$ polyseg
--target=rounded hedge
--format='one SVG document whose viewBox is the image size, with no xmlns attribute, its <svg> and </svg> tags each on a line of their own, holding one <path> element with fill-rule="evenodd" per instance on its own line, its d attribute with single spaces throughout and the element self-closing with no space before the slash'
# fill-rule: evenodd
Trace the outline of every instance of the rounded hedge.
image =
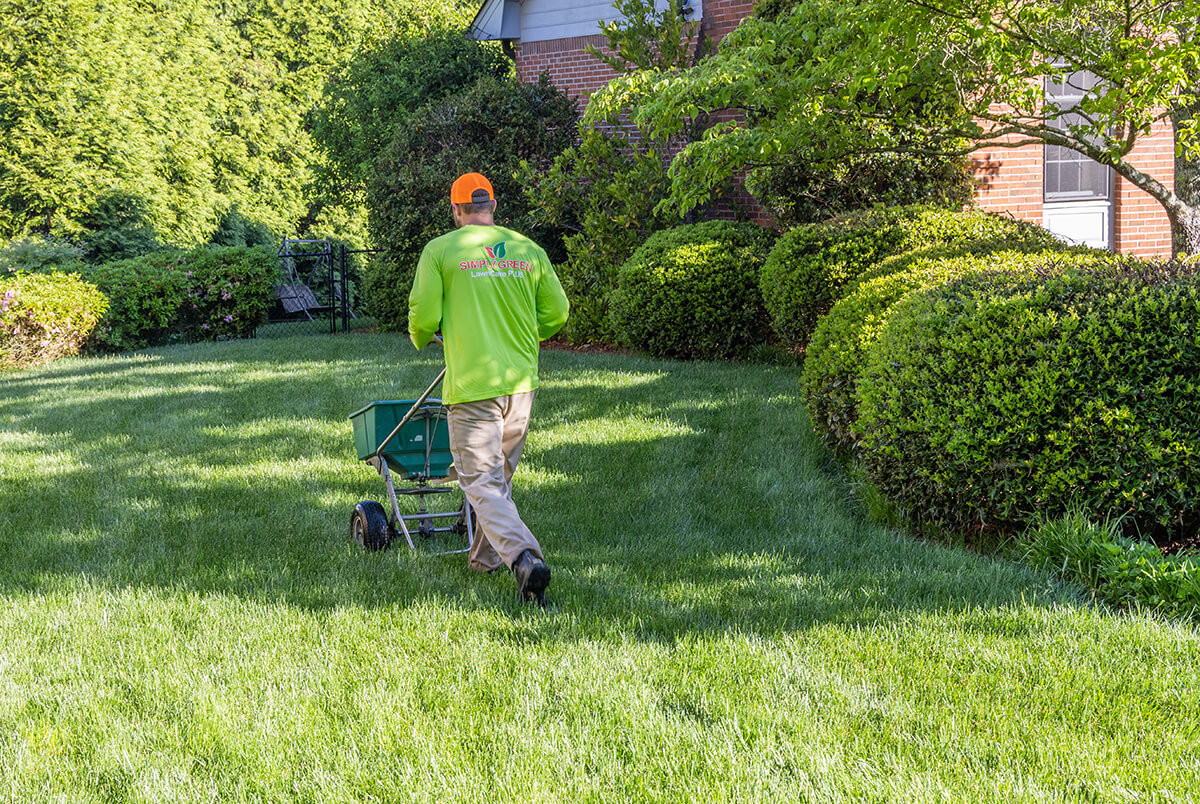
<svg viewBox="0 0 1200 804">
<path fill-rule="evenodd" d="M 760 279 L 760 290 L 774 330 L 786 344 L 804 347 L 820 319 L 840 297 L 843 286 L 897 248 L 901 241 L 902 231 L 896 224 L 897 215 L 878 215 L 871 218 L 842 222 L 800 225 L 782 235 L 770 252 L 763 266 Z"/>
<path fill-rule="evenodd" d="M 112 301 L 88 348 L 104 351 L 126 351 L 164 344 L 173 340 L 214 340 L 233 337 L 253 337 L 258 326 L 264 322 L 274 297 L 274 285 L 279 281 L 280 265 L 273 246 L 245 246 L 225 247 L 203 246 L 187 251 L 164 251 L 86 268 L 86 274 Z"/>
<path fill-rule="evenodd" d="M 741 355 L 767 338 L 770 330 L 759 290 L 759 272 L 773 240 L 771 232 L 755 224 L 715 221 L 675 227 L 651 235 L 621 267 L 610 303 L 611 322 L 621 344 L 660 357 L 714 359 Z"/>
<path fill-rule="evenodd" d="M 1026 272 L 1053 259 L 1079 264 L 1088 264 L 1109 259 L 1104 252 L 1080 251 L 1069 256 L 1047 253 L 1001 252 L 983 255 L 925 256 L 909 260 L 903 269 L 860 282 L 821 319 L 808 346 L 801 380 L 802 390 L 816 433 L 833 451 L 844 452 L 852 448 L 857 439 L 854 429 L 857 413 L 856 393 L 859 375 L 863 368 L 869 351 L 883 330 L 894 307 L 911 292 L 930 289 L 973 272 L 991 271 Z"/>
<path fill-rule="evenodd" d="M 869 356 L 858 383 L 860 446 L 868 474 L 889 498 L 928 520 L 958 528 L 1017 526 L 1032 519 L 1081 509 L 1096 517 L 1123 517 L 1126 527 L 1146 535 L 1193 533 L 1200 521 L 1200 279 L 1189 267 L 1135 265 L 1125 262 L 1085 270 L 1048 268 L 1035 277 L 994 273 L 967 276 L 931 291 L 910 295 L 893 311 Z"/>
<path fill-rule="evenodd" d="M 107 309 L 108 300 L 98 289 L 75 274 L 63 273 L 17 274 L 0 280 L 0 368 L 24 368 L 41 364 L 62 357 L 76 354 Z"/>
<path fill-rule="evenodd" d="M 864 282 L 892 273 L 905 270 L 912 261 L 931 258 L 989 254 L 1000 251 L 1030 253 L 1062 252 L 1072 250 L 1043 227 L 1003 215 L 978 209 L 952 210 L 923 206 L 913 206 L 900 210 L 895 224 L 901 231 L 899 245 L 892 254 L 860 273 L 857 281 Z"/>
</svg>

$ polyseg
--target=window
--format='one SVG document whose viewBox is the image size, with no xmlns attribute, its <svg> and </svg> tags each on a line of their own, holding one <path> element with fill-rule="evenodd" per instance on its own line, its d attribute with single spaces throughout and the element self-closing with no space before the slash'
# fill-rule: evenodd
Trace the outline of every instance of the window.
<svg viewBox="0 0 1200 804">
<path fill-rule="evenodd" d="M 1113 181 L 1111 168 L 1068 148 L 1046 144 L 1044 148 L 1044 201 L 1110 200 Z M 1089 93 L 1096 91 L 1097 81 L 1093 74 L 1086 72 L 1075 72 L 1046 80 L 1046 103 L 1067 111 L 1075 106 Z M 1063 128 L 1074 122 L 1081 122 L 1079 116 L 1068 111 L 1054 125 Z"/>
</svg>

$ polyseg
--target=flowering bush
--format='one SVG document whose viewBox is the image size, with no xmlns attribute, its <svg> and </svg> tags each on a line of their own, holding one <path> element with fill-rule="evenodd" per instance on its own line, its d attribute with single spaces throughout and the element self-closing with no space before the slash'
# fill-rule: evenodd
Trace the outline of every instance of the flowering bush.
<svg viewBox="0 0 1200 804">
<path fill-rule="evenodd" d="M 74 274 L 53 273 L 49 274 L 19 274 L 0 280 L 0 368 L 24 368 L 48 362 L 60 357 L 76 354 L 107 308 L 108 300 L 96 287 Z"/>
<path fill-rule="evenodd" d="M 113 303 L 90 344 L 100 350 L 116 351 L 138 349 L 178 340 L 212 340 L 229 337 L 250 337 L 266 316 L 278 270 L 274 249 L 267 247 L 203 247 L 186 252 L 166 251 L 87 268 L 87 276 L 109 296 Z"/>
<path fill-rule="evenodd" d="M 181 312 L 181 324 L 187 340 L 213 340 L 232 337 L 253 337 L 257 326 L 264 321 L 273 298 L 273 289 L 278 273 L 278 259 L 272 247 L 233 247 L 229 248 L 201 248 L 187 253 L 181 265 L 186 281 L 186 293 Z"/>
<path fill-rule="evenodd" d="M 165 343 L 177 332 L 187 281 L 180 264 L 182 256 L 179 252 L 167 251 L 86 268 L 86 277 L 101 289 L 111 300 L 108 312 L 93 334 L 88 349 L 106 351 L 122 351 L 138 349 Z"/>
</svg>

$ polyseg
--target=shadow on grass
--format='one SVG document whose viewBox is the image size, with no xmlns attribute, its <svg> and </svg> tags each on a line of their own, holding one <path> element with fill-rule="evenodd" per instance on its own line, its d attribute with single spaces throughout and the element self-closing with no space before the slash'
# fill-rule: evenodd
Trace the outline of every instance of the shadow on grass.
<svg viewBox="0 0 1200 804">
<path fill-rule="evenodd" d="M 368 555 L 348 541 L 348 518 L 358 499 L 383 497 L 382 480 L 354 458 L 347 414 L 371 399 L 415 397 L 438 371 L 440 355 L 405 353 L 398 337 L 356 337 L 211 345 L 45 370 L 6 384 L 0 406 L 0 547 L 6 554 L 0 585 L 8 593 L 40 593 L 79 581 L 193 594 L 222 594 L 319 610 L 353 606 L 394 610 L 433 601 L 464 611 L 497 610 L 524 618 L 510 575 L 475 577 L 460 557 L 410 556 L 406 548 Z M 773 634 L 829 623 L 869 624 L 911 611 L 950 611 L 1063 598 L 1036 575 L 999 560 L 923 544 L 863 522 L 849 496 L 844 476 L 812 436 L 793 370 L 729 364 L 672 364 L 622 357 L 547 353 L 531 436 L 517 481 L 517 502 L 556 571 L 545 628 L 564 639 L 617 631 L 667 643 L 689 635 L 729 632 Z"/>
</svg>

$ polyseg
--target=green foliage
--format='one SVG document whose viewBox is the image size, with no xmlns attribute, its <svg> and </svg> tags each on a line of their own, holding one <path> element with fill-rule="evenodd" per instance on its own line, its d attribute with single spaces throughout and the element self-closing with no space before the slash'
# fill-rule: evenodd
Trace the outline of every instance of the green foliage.
<svg viewBox="0 0 1200 804">
<path fill-rule="evenodd" d="M 98 199 L 94 207 L 80 218 L 79 223 L 83 230 L 79 238 L 85 256 L 89 262 L 100 263 L 136 257 L 164 248 L 150 220 L 151 216 L 149 205 L 145 198 L 128 192 L 118 190 L 109 192 Z"/>
<path fill-rule="evenodd" d="M 1085 269 L 1051 265 L 1038 276 L 991 273 L 969 276 L 925 293 L 910 295 L 889 315 L 858 381 L 859 431 L 864 462 L 874 481 L 891 498 L 930 521 L 958 528 L 983 525 L 1010 528 L 1030 521 L 1035 514 L 1058 515 L 1076 506 L 1099 518 L 1122 518 L 1125 526 L 1143 534 L 1191 534 L 1200 524 L 1200 510 L 1194 490 L 1200 487 L 1200 389 L 1194 367 L 1200 364 L 1200 280 L 1188 267 L 1119 264 Z"/>
<path fill-rule="evenodd" d="M 920 166 L 925 160 L 954 159 L 998 140 L 1015 138 L 1068 147 L 1105 164 L 1156 199 L 1170 215 L 1177 234 L 1200 231 L 1191 220 L 1200 214 L 1173 194 L 1168 174 L 1140 169 L 1130 157 L 1140 137 L 1162 130 L 1174 112 L 1193 109 L 1200 84 L 1200 4 L 1193 0 L 1163 5 L 1082 0 L 938 0 L 896 3 L 888 0 L 800 0 L 790 3 L 771 2 L 722 40 L 717 55 L 680 74 L 620 77 L 597 97 L 595 114 L 604 115 L 612 108 L 632 108 L 634 123 L 659 138 L 687 127 L 698 110 L 735 110 L 744 112 L 674 156 L 671 202 L 686 208 L 704 200 L 718 182 L 749 169 L 749 185 L 768 196 L 786 183 L 764 177 L 778 166 L 799 165 L 802 173 L 833 174 L 881 154 L 902 155 Z M 1072 107 L 1045 103 L 1046 82 L 1068 80 L 1084 71 L 1103 78 L 1103 87 Z M 1180 153 L 1200 153 L 1197 118 L 1184 113 L 1175 132 Z"/>
<path fill-rule="evenodd" d="M 523 162 L 539 171 L 547 169 L 554 158 L 570 145 L 577 118 L 574 101 L 551 85 L 544 75 L 535 85 L 485 76 L 466 91 L 423 107 L 399 133 L 380 160 L 371 181 L 368 200 L 372 240 L 387 252 L 368 265 L 363 280 L 370 312 L 384 329 L 402 331 L 407 328 L 407 299 L 419 254 L 427 242 L 452 228 L 448 189 L 456 177 L 468 171 L 482 172 L 491 181 L 497 202 L 496 223 L 516 229 L 540 242 L 554 260 L 562 256 L 561 240 L 532 216 L 517 176 Z"/>
<path fill-rule="evenodd" d="M 586 45 L 584 50 L 619 74 L 656 70 L 686 69 L 692 65 L 696 57 L 705 48 L 699 21 L 685 19 L 681 0 L 667 0 L 666 5 L 660 8 L 654 0 L 615 0 L 612 5 L 617 13 L 616 19 L 601 23 L 601 32 L 607 40 L 607 47 L 602 50 L 593 45 Z"/>
<path fill-rule="evenodd" d="M 91 347 L 103 351 L 126 351 L 181 340 L 214 340 L 232 337 L 253 337 L 256 327 L 265 321 L 280 269 L 274 247 L 201 247 L 188 251 L 164 251 L 142 257 L 89 267 L 86 275 L 112 299 L 111 307 L 93 336 Z"/>
<path fill-rule="evenodd" d="M 667 185 L 666 169 L 659 148 L 631 137 L 626 129 L 585 128 L 578 144 L 565 150 L 545 172 L 523 164 L 521 178 L 533 217 L 543 226 L 570 232 L 564 238 L 565 260 L 556 270 L 573 307 L 564 333 L 571 343 L 612 343 L 615 339 L 609 316 L 609 300 L 616 283 L 618 269 L 651 234 L 678 222 L 678 218 L 656 212 L 656 205 L 664 196 Z"/>
<path fill-rule="evenodd" d="M 1052 261 L 1085 264 L 1106 259 L 1101 252 L 1080 251 L 1068 257 L 1052 252 L 1003 252 L 968 254 L 954 248 L 924 249 L 905 258 L 902 268 L 894 268 L 875 277 L 863 279 L 821 319 L 808 346 L 801 382 L 811 417 L 818 434 L 831 449 L 842 453 L 856 445 L 857 396 L 859 379 L 871 350 L 885 327 L 894 308 L 911 292 L 930 289 L 973 272 L 994 270 L 1021 273 Z"/>
<path fill-rule="evenodd" d="M 786 226 L 824 221 L 832 215 L 881 206 L 894 207 L 917 204 L 960 207 L 971 202 L 974 187 L 965 160 L 957 156 L 889 153 L 851 154 L 834 164 L 812 159 L 812 151 L 820 148 L 811 144 L 807 147 L 778 155 L 771 163 L 759 167 L 749 178 L 749 187 L 779 225 Z"/>
<path fill-rule="evenodd" d="M 92 336 L 89 347 L 101 351 L 127 351 L 163 344 L 179 333 L 181 310 L 189 282 L 182 264 L 183 254 L 173 251 L 161 251 L 150 255 L 89 266 L 84 275 L 111 300 L 107 312 Z"/>
<path fill-rule="evenodd" d="M 481 43 L 456 30 L 438 29 L 419 37 L 396 37 L 380 42 L 359 55 L 329 80 L 313 116 L 313 137 L 329 158 L 332 179 L 342 184 L 342 192 L 362 194 L 378 156 L 406 125 L 418 108 L 462 91 L 487 74 L 501 79 L 512 72 L 512 63 L 494 43 Z"/>
<path fill-rule="evenodd" d="M 83 261 L 83 250 L 78 246 L 62 239 L 34 235 L 17 238 L 5 243 L 0 249 L 0 276 L 17 272 L 47 272 L 75 268 Z"/>
<path fill-rule="evenodd" d="M 185 336 L 191 340 L 215 340 L 233 337 L 240 338 L 253 337 L 256 327 L 266 320 L 268 310 L 274 299 L 274 286 L 279 274 L 277 255 L 273 247 L 233 247 L 229 248 L 199 248 L 188 253 L 180 265 L 188 279 L 186 297 L 183 303 L 181 322 Z"/>
<path fill-rule="evenodd" d="M 106 310 L 108 300 L 98 289 L 75 274 L 50 273 L 46 274 L 19 274 L 0 278 L 0 369 L 26 368 L 78 353 L 81 346 Z"/>
<path fill-rule="evenodd" d="M 621 344 L 660 357 L 713 359 L 743 355 L 768 337 L 769 327 L 758 287 L 759 272 L 771 245 L 772 233 L 755 224 L 715 221 L 681 226 L 654 234 L 621 266 L 611 301 L 612 324 Z"/>
<path fill-rule="evenodd" d="M 588 120 L 600 120 L 628 108 L 635 124 L 648 136 L 664 140 L 688 131 L 715 112 L 731 111 L 701 137 L 695 137 L 672 158 L 670 206 L 684 211 L 706 202 L 733 177 L 747 172 L 747 186 L 787 223 L 810 222 L 831 212 L 892 202 L 964 200 L 968 194 L 960 156 L 953 149 L 912 151 L 923 130 L 939 130 L 961 116 L 951 77 L 934 57 L 923 58 L 895 78 L 909 91 L 883 97 L 870 83 L 822 85 L 818 78 L 799 82 L 795 76 L 816 72 L 833 82 L 839 79 L 824 68 L 878 18 L 868 1 L 809 0 L 788 11 L 777 7 L 743 21 L 739 28 L 722 39 L 716 54 L 688 69 L 620 77 L 596 95 L 588 109 Z"/>
<path fill-rule="evenodd" d="M 449 0 L 348 0 L 335 4 L 314 0 L 279 3 L 197 0 L 147 4 L 137 0 L 92 3 L 81 0 L 0 0 L 0 133 L 0 238 L 35 233 L 74 237 L 82 232 L 81 219 L 111 190 L 133 193 L 145 200 L 148 223 L 159 240 L 184 247 L 208 241 L 224 211 L 237 206 L 247 218 L 281 232 L 313 224 L 325 202 L 314 182 L 314 167 L 321 159 L 308 130 L 308 117 L 329 75 L 375 36 L 414 35 L 433 26 L 465 21 L 465 5 Z M 107 249 L 108 256 L 131 252 Z"/>
<path fill-rule="evenodd" d="M 216 230 L 210 239 L 209 245 L 226 247 L 239 246 L 274 246 L 280 239 L 265 225 L 248 218 L 236 208 L 231 208 L 221 219 Z"/>
<path fill-rule="evenodd" d="M 1130 606 L 1157 611 L 1176 616 L 1194 616 L 1200 609 L 1200 566 L 1195 555 L 1164 555 L 1157 547 L 1144 541 L 1128 539 L 1121 534 L 1120 523 L 1114 520 L 1096 522 L 1080 510 L 1071 510 L 1058 517 L 1040 516 L 1021 536 L 1017 545 L 1025 561 L 1039 568 L 1056 572 L 1068 580 L 1083 585 L 1097 598 L 1114 605 Z"/>
<path fill-rule="evenodd" d="M 760 289 L 775 332 L 788 344 L 798 346 L 806 345 L 818 321 L 841 296 L 842 288 L 899 246 L 902 232 L 896 224 L 897 213 L 880 211 L 854 220 L 802 225 L 787 232 L 779 238 L 764 263 L 760 279 Z"/>
</svg>

